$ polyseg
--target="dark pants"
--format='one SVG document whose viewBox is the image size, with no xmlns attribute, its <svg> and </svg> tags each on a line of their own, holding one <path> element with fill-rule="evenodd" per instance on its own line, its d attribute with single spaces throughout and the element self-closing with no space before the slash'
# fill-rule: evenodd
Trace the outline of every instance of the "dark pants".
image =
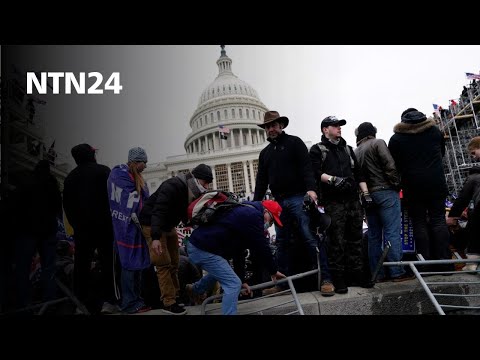
<svg viewBox="0 0 480 360">
<path fill-rule="evenodd" d="M 116 302 L 115 296 L 113 259 L 114 255 L 113 240 L 113 233 L 108 229 L 75 229 L 74 237 L 75 241 L 74 287 L 74 292 L 78 299 L 88 307 L 89 311 L 94 313 L 98 311 L 104 301 L 112 303 Z M 98 258 L 98 262 L 95 266 L 100 266 L 98 279 L 93 278 L 92 266 L 95 250 L 97 250 Z"/>
<path fill-rule="evenodd" d="M 412 195 L 408 199 L 408 208 L 413 227 L 413 232 L 417 254 L 421 254 L 427 260 L 451 259 L 451 255 L 449 249 L 449 233 L 445 218 L 445 206 L 443 197 L 431 199 L 425 198 L 418 194 Z"/>
<path fill-rule="evenodd" d="M 480 206 L 477 206 L 473 211 L 469 212 L 469 216 L 467 226 L 468 238 L 469 238 L 467 246 L 467 252 L 474 254 L 480 254 Z"/>
<path fill-rule="evenodd" d="M 339 274 L 343 274 L 344 272 L 361 273 L 363 269 L 363 245 L 362 241 L 363 235 L 363 212 L 359 200 L 353 200 L 342 202 L 330 202 L 325 205 L 325 211 L 331 218 L 331 224 L 328 230 L 329 238 L 328 254 L 330 271 Z"/>
<path fill-rule="evenodd" d="M 23 233 L 18 236 L 16 244 L 16 273 L 17 295 L 17 307 L 22 308 L 30 304 L 32 297 L 32 285 L 29 276 L 31 271 L 32 259 L 35 254 L 36 250 L 38 250 L 40 257 L 41 271 L 40 280 L 42 292 L 42 301 L 47 301 L 55 299 L 57 291 L 56 289 L 55 274 L 56 266 L 55 262 L 56 258 L 56 247 L 57 241 L 55 232 L 48 234 L 39 234 Z"/>
</svg>

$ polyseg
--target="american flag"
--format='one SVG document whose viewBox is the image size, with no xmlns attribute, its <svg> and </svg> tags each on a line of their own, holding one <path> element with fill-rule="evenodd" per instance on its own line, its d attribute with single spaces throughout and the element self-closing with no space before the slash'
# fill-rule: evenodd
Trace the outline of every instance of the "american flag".
<svg viewBox="0 0 480 360">
<path fill-rule="evenodd" d="M 433 109 L 434 107 L 435 112 L 439 112 L 439 108 L 438 104 L 433 104 Z"/>
<path fill-rule="evenodd" d="M 226 134 L 230 133 L 230 129 L 226 127 L 225 127 L 222 125 L 218 125 L 219 129 L 219 132 L 222 133 Z"/>
<path fill-rule="evenodd" d="M 480 75 L 471 73 L 466 73 L 466 75 L 467 79 L 471 80 L 473 79 L 480 80 Z"/>
</svg>

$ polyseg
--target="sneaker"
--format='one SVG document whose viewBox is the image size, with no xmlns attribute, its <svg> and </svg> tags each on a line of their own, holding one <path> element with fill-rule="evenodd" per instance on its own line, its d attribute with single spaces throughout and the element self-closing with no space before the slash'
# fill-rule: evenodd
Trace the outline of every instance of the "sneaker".
<svg viewBox="0 0 480 360">
<path fill-rule="evenodd" d="M 123 312 L 127 314 L 134 314 L 143 313 L 152 310 L 151 306 L 143 305 L 142 306 L 134 308 L 131 310 L 124 310 Z"/>
<path fill-rule="evenodd" d="M 405 273 L 397 277 L 393 278 L 392 277 L 392 282 L 401 282 L 415 279 L 417 277 L 413 274 Z"/>
<path fill-rule="evenodd" d="M 333 284 L 330 280 L 324 280 L 323 282 L 322 280 L 320 291 L 321 295 L 326 297 L 333 296 L 335 293 L 335 288 Z"/>
<path fill-rule="evenodd" d="M 149 306 L 145 305 L 141 307 L 142 308 L 137 309 L 135 313 L 142 313 L 147 312 L 153 309 Z"/>
<path fill-rule="evenodd" d="M 176 303 L 173 303 L 172 305 L 164 307 L 162 310 L 164 312 L 170 315 L 183 315 L 187 313 L 187 310 Z"/>
<path fill-rule="evenodd" d="M 112 304 L 108 302 L 104 302 L 101 309 L 100 313 L 103 314 L 115 314 L 120 312 L 121 311 L 118 305 Z"/>
<path fill-rule="evenodd" d="M 185 287 L 185 291 L 187 295 L 190 299 L 190 301 L 196 305 L 201 305 L 203 302 L 207 297 L 206 293 L 200 294 L 196 293 L 193 289 L 193 284 L 187 284 Z"/>
</svg>

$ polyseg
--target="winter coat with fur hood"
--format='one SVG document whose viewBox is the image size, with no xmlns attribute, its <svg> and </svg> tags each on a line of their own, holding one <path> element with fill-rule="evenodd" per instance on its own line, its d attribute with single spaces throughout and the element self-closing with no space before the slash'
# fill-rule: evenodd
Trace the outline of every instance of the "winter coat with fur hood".
<svg viewBox="0 0 480 360">
<path fill-rule="evenodd" d="M 394 134 L 390 139 L 388 147 L 393 158 L 401 178 L 401 185 L 406 195 L 411 194 L 415 196 L 428 197 L 446 197 L 448 191 L 444 172 L 442 159 L 445 153 L 445 141 L 444 137 L 436 125 L 434 120 L 430 118 L 418 123 L 407 123 L 401 122 L 394 126 Z"/>
</svg>

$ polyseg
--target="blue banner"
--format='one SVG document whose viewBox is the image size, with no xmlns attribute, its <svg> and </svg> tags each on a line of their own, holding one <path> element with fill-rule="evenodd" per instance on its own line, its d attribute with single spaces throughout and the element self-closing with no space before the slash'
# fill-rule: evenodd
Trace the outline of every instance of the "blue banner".
<svg viewBox="0 0 480 360">
<path fill-rule="evenodd" d="M 413 228 L 411 220 L 408 214 L 408 210 L 403 207 L 401 217 L 401 236 L 403 252 L 406 253 L 415 253 L 415 244 L 413 234 Z"/>
</svg>

